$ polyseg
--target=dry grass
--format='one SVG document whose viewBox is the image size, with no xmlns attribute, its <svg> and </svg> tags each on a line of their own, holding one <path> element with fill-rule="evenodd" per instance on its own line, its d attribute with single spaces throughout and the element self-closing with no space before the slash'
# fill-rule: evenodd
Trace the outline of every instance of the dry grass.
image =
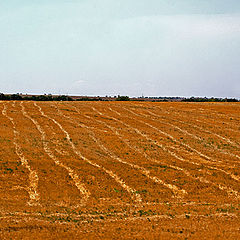
<svg viewBox="0 0 240 240">
<path fill-rule="evenodd" d="M 108 239 L 200 239 L 238 239 L 240 235 L 239 219 L 240 197 L 240 115 L 240 105 L 236 103 L 167 103 L 115 102 L 0 102 L 0 184 L 0 239 L 89 239 L 93 238 Z"/>
</svg>

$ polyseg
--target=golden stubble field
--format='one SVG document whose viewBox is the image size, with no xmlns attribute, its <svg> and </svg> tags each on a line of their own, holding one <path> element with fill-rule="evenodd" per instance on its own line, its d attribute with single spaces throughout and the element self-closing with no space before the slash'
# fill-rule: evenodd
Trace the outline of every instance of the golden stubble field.
<svg viewBox="0 0 240 240">
<path fill-rule="evenodd" d="M 128 102 L 19 102 L 0 102 L 0 239 L 201 239 L 240 239 L 240 234 L 240 120 L 240 104 L 234 103 L 162 103 Z"/>
</svg>

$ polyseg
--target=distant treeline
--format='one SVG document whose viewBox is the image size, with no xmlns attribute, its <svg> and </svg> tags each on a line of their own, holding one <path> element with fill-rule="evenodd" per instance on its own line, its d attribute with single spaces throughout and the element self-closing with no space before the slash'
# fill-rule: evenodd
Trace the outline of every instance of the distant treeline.
<svg viewBox="0 0 240 240">
<path fill-rule="evenodd" d="M 184 98 L 180 97 L 151 97 L 131 98 L 127 96 L 120 96 L 120 95 L 113 97 L 81 97 L 72 97 L 64 95 L 59 95 L 55 96 L 50 94 L 38 95 L 32 95 L 12 94 L 12 95 L 0 93 L 0 100 L 20 100 L 25 101 L 23 100 L 30 101 L 142 101 L 161 102 L 176 101 L 181 102 L 179 101 L 186 102 L 239 102 L 239 100 L 234 98 L 211 98 L 203 97 L 205 98 L 197 97 Z"/>
<path fill-rule="evenodd" d="M 83 97 L 75 98 L 75 99 L 69 96 L 64 95 L 54 96 L 50 94 L 40 95 L 24 95 L 18 94 L 6 95 L 2 93 L 0 93 L 0 100 L 14 100 L 39 101 L 107 101 L 107 98 L 95 97 Z M 114 98 L 114 100 L 119 101 L 128 101 L 131 99 L 127 96 L 121 96 L 119 95 L 118 97 Z"/>
<path fill-rule="evenodd" d="M 238 102 L 240 101 L 234 98 L 212 98 L 214 97 L 210 98 L 204 97 L 205 98 L 196 97 L 192 97 L 190 98 L 186 98 L 181 101 L 186 102 Z"/>
<path fill-rule="evenodd" d="M 48 95 L 37 95 L 27 96 L 23 96 L 19 94 L 5 95 L 2 92 L 0 95 L 0 100 L 19 100 L 36 101 L 73 101 L 73 99 L 71 97 L 63 95 L 56 96 Z"/>
</svg>

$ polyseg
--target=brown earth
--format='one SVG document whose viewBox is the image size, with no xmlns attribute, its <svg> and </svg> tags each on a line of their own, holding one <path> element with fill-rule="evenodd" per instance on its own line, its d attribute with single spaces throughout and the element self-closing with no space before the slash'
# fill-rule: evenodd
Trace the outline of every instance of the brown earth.
<svg viewBox="0 0 240 240">
<path fill-rule="evenodd" d="M 240 239 L 240 184 L 240 105 L 236 103 L 162 103 L 128 102 L 0 102 L 0 239 L 208 239 Z"/>
</svg>

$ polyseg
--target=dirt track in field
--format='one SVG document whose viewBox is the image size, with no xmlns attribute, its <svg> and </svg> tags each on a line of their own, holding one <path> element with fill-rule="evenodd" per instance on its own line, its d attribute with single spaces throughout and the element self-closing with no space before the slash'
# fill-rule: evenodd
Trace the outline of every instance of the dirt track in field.
<svg viewBox="0 0 240 240">
<path fill-rule="evenodd" d="M 240 124 L 240 105 L 235 103 L 167 103 L 123 102 L 0 102 L 0 230 L 0 239 L 89 239 L 93 238 L 106 239 L 199 239 L 234 239 L 240 238 Z"/>
</svg>

